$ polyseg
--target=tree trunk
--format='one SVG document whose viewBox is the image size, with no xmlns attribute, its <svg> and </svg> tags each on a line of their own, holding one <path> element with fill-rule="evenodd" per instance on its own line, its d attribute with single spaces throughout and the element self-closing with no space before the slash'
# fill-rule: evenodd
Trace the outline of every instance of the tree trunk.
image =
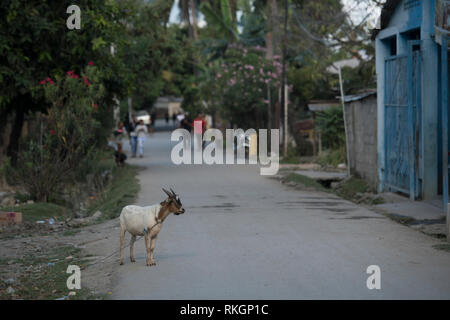
<svg viewBox="0 0 450 320">
<path fill-rule="evenodd" d="M 193 39 L 196 40 L 198 39 L 197 22 L 197 16 L 196 12 L 195 1 L 193 0 L 189 0 L 189 2 L 191 10 L 192 18 L 193 18 L 192 31 Z"/>
<path fill-rule="evenodd" d="M 23 102 L 21 98 L 17 98 L 17 107 L 15 113 L 15 117 L 10 136 L 10 140 L 9 145 L 7 149 L 7 156 L 11 158 L 11 164 L 14 168 L 16 166 L 17 162 L 19 147 L 19 143 L 21 135 L 23 125 L 24 121 Z"/>
<path fill-rule="evenodd" d="M 280 129 L 280 119 L 281 105 L 279 101 L 277 101 L 275 107 L 275 114 L 274 119 L 273 128 L 278 129 Z"/>
<path fill-rule="evenodd" d="M 272 129 L 272 112 L 271 95 L 271 91 L 270 84 L 268 84 L 267 87 L 267 92 L 268 104 L 267 117 L 268 115 L 267 122 L 267 129 Z"/>
<path fill-rule="evenodd" d="M 278 10 L 277 1 L 275 0 L 270 0 L 270 14 L 272 26 L 272 55 L 279 54 L 281 51 L 279 38 L 280 36 L 280 29 L 279 25 L 280 21 L 278 14 Z"/>
<path fill-rule="evenodd" d="M 189 0 L 180 0 L 181 2 L 182 12 L 183 16 L 183 20 L 187 23 L 188 27 L 189 38 L 192 39 L 193 39 L 193 33 L 192 26 L 190 22 L 190 20 L 189 7 L 187 1 Z"/>
<path fill-rule="evenodd" d="M 266 45 L 266 59 L 271 60 L 273 59 L 273 36 L 272 31 L 274 23 L 273 18 L 273 14 L 271 11 L 271 4 L 269 1 L 266 8 L 267 12 L 267 22 Z"/>
</svg>

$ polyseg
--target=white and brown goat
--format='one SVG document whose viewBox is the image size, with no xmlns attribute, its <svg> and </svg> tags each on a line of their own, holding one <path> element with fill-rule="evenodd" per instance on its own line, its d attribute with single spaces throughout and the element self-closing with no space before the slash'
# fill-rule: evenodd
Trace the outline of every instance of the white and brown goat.
<svg viewBox="0 0 450 320">
<path fill-rule="evenodd" d="M 127 206 L 123 208 L 120 217 L 120 264 L 123 265 L 123 253 L 125 233 L 127 231 L 131 234 L 130 251 L 130 258 L 131 262 L 135 262 L 133 248 L 137 236 L 145 236 L 146 254 L 146 266 L 152 266 L 156 265 L 154 258 L 154 250 L 157 238 L 162 226 L 162 223 L 170 213 L 174 213 L 176 215 L 183 214 L 185 211 L 179 198 L 171 188 L 170 192 L 164 189 L 162 189 L 168 196 L 168 198 L 159 204 L 143 207 L 132 205 Z"/>
</svg>

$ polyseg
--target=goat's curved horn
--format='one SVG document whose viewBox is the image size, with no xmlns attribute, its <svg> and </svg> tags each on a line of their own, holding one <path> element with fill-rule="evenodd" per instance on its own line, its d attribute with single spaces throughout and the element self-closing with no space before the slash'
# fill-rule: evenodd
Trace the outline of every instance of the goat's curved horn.
<svg viewBox="0 0 450 320">
<path fill-rule="evenodd" d="M 162 188 L 162 189 L 170 198 L 172 196 L 169 191 L 165 190 L 167 189 Z"/>
<path fill-rule="evenodd" d="M 172 189 L 171 187 L 170 190 L 175 198 L 176 194 Z"/>
</svg>

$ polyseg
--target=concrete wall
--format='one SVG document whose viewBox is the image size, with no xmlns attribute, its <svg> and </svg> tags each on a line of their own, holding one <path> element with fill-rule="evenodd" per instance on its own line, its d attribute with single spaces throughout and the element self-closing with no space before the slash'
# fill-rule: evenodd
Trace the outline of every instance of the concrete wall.
<svg viewBox="0 0 450 320">
<path fill-rule="evenodd" d="M 349 141 L 350 159 L 350 166 L 351 174 L 358 176 L 366 180 L 371 187 L 376 190 L 378 186 L 377 131 L 377 99 L 376 95 L 372 95 L 361 100 L 346 103 L 346 121 Z"/>
</svg>

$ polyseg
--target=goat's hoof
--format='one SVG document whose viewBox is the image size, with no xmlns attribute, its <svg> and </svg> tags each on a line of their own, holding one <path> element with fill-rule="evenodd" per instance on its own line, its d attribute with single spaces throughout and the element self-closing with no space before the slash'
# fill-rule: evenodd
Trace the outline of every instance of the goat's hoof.
<svg viewBox="0 0 450 320">
<path fill-rule="evenodd" d="M 147 266 L 156 266 L 156 264 L 153 260 L 153 262 L 147 262 Z"/>
<path fill-rule="evenodd" d="M 133 258 L 134 259 L 130 259 L 130 261 L 133 263 L 137 261 Z"/>
<path fill-rule="evenodd" d="M 123 265 L 124 264 L 123 261 L 120 261 L 120 265 Z"/>
</svg>

